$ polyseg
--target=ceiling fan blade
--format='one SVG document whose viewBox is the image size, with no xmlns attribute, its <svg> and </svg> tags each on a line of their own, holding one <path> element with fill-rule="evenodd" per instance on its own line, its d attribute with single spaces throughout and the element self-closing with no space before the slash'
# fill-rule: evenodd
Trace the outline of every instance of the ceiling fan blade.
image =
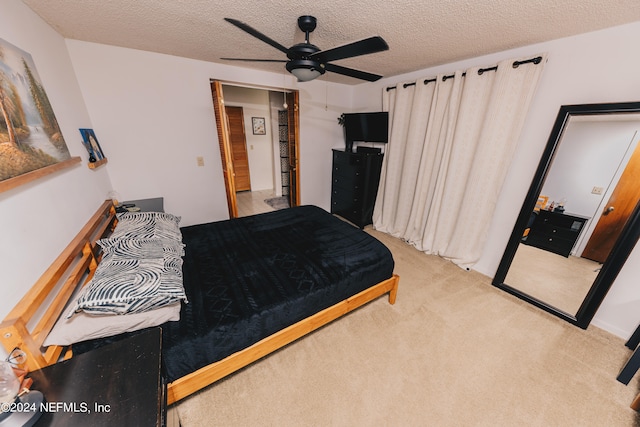
<svg viewBox="0 0 640 427">
<path fill-rule="evenodd" d="M 378 36 L 374 36 L 369 38 L 323 51 L 320 51 L 308 56 L 310 57 L 325 62 L 348 58 L 384 51 L 389 49 L 389 47 L 385 40 Z"/>
<path fill-rule="evenodd" d="M 257 62 L 270 62 L 285 63 L 289 61 L 287 60 L 283 60 L 263 59 L 258 59 L 238 58 L 219 58 L 222 60 L 236 61 Z"/>
<path fill-rule="evenodd" d="M 230 18 L 223 18 L 228 22 L 239 28 L 262 41 L 272 46 L 286 54 L 288 53 L 288 48 L 285 47 L 267 36 L 263 34 L 246 24 L 238 20 Z"/>
<path fill-rule="evenodd" d="M 332 72 L 355 78 L 372 82 L 381 79 L 383 76 L 370 73 L 362 71 L 340 66 L 328 63 L 324 66 L 326 71 Z"/>
</svg>

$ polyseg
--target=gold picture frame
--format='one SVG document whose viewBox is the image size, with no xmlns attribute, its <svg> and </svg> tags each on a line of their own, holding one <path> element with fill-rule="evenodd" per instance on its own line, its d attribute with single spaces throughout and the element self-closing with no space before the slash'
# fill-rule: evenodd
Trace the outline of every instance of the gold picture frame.
<svg viewBox="0 0 640 427">
<path fill-rule="evenodd" d="M 34 60 L 29 53 L 0 38 L 0 100 L 0 174 L 0 192 L 11 189 L 77 163 L 81 159 L 71 156 L 36 68 Z"/>
</svg>

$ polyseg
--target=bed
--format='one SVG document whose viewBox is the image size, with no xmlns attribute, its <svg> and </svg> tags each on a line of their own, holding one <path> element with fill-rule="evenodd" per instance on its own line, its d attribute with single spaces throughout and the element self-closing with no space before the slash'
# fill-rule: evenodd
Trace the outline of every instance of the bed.
<svg viewBox="0 0 640 427">
<path fill-rule="evenodd" d="M 314 206 L 303 206 L 253 216 L 180 228 L 184 252 L 181 272 L 184 285 L 184 298 L 180 297 L 180 320 L 162 323 L 164 374 L 168 383 L 168 404 L 174 403 L 388 292 L 391 305 L 395 302 L 399 279 L 393 272 L 393 259 L 387 248 L 370 235 Z M 71 345 L 43 345 L 58 319 L 64 317 L 75 289 L 93 279 L 105 251 L 104 240 L 108 241 L 118 222 L 112 202 L 106 200 L 76 237 L 0 325 L 0 338 L 8 353 L 19 347 L 26 355 L 28 369 L 37 369 L 117 337 L 87 340 Z"/>
</svg>

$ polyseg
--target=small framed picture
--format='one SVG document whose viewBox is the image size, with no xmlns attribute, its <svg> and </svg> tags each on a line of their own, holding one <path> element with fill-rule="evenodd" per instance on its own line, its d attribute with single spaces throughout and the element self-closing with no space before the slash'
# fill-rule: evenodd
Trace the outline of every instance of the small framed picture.
<svg viewBox="0 0 640 427">
<path fill-rule="evenodd" d="M 99 144 L 96 136 L 93 129 L 79 129 L 82 136 L 85 147 L 90 155 L 90 161 L 99 161 L 105 158 L 104 154 Z"/>
<path fill-rule="evenodd" d="M 252 117 L 252 121 L 253 133 L 255 135 L 266 135 L 266 133 L 265 118 L 261 117 Z"/>
</svg>

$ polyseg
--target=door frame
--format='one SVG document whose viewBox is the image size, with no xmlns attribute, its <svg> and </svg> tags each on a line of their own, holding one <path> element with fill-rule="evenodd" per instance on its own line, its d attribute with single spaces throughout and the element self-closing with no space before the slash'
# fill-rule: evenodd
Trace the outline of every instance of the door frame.
<svg viewBox="0 0 640 427">
<path fill-rule="evenodd" d="M 289 177 L 289 203 L 290 207 L 299 206 L 300 202 L 299 165 L 299 92 L 296 90 L 286 94 L 286 104 L 289 106 L 287 115 L 288 123 Z"/>
<path fill-rule="evenodd" d="M 261 90 L 282 92 L 283 88 L 258 87 L 211 79 L 210 82 L 213 105 L 222 165 L 226 196 L 230 218 L 238 218 L 237 200 L 235 186 L 235 173 L 231 155 L 229 125 L 224 106 L 223 84 L 230 84 L 236 86 L 255 88 Z M 299 130 L 299 91 L 295 89 L 285 90 L 292 102 L 287 101 L 289 114 L 287 114 L 288 121 L 290 153 L 295 153 L 294 171 L 290 172 L 290 184 L 295 184 L 290 189 L 290 206 L 298 206 L 300 202 Z"/>
<path fill-rule="evenodd" d="M 220 150 L 223 176 L 225 186 L 229 215 L 230 218 L 238 218 L 238 213 L 237 200 L 235 192 L 235 175 L 232 158 L 230 142 L 230 135 L 228 118 L 225 112 L 223 91 L 221 82 L 217 80 L 210 80 L 212 98 L 214 109 L 214 115 L 218 136 L 218 141 Z"/>
</svg>

